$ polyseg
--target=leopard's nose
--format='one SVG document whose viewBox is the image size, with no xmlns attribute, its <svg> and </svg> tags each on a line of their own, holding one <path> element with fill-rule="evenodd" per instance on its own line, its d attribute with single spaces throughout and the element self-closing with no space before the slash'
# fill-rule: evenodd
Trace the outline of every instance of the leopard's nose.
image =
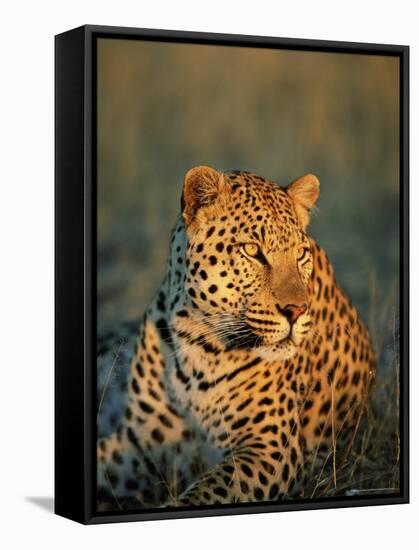
<svg viewBox="0 0 419 550">
<path fill-rule="evenodd" d="M 281 314 L 285 316 L 289 322 L 291 324 L 296 323 L 295 322 L 307 309 L 307 304 L 297 305 L 291 304 L 287 304 L 286 306 L 282 308 L 280 307 L 278 308 Z"/>
</svg>

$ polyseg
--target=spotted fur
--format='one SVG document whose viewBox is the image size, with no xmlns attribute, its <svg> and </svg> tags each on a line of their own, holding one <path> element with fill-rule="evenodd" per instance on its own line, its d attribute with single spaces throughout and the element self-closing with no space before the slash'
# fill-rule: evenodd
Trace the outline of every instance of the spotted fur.
<svg viewBox="0 0 419 550">
<path fill-rule="evenodd" d="M 322 249 L 306 233 L 310 211 L 319 196 L 319 184 L 316 176 L 306 175 L 285 188 L 249 172 L 220 173 L 210 167 L 196 167 L 186 173 L 182 198 L 182 212 L 172 234 L 166 275 L 161 288 L 144 315 L 132 355 L 126 405 L 121 423 L 114 433 L 98 442 L 98 506 L 115 508 L 168 505 L 175 506 L 274 500 L 297 497 L 304 489 L 310 465 L 321 456 L 337 458 L 346 452 L 367 400 L 376 363 L 368 332 L 349 300 L 336 283 L 332 267 Z"/>
</svg>

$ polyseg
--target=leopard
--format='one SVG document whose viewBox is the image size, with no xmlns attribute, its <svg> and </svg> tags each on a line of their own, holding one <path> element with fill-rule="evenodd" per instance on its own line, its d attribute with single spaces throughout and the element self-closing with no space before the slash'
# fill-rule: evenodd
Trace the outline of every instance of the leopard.
<svg viewBox="0 0 419 550">
<path fill-rule="evenodd" d="M 316 460 L 339 460 L 346 456 L 369 400 L 376 369 L 376 358 L 369 331 L 352 303 L 336 281 L 333 267 L 324 250 L 308 234 L 309 219 L 320 195 L 320 182 L 314 174 L 305 174 L 284 187 L 252 172 L 236 170 L 223 172 L 208 166 L 195 166 L 184 175 L 180 213 L 171 235 L 166 271 L 161 285 L 142 317 L 129 348 L 129 371 L 120 419 L 114 430 L 97 441 L 97 501 L 99 510 L 227 505 L 260 501 L 271 502 L 302 497 Z"/>
</svg>

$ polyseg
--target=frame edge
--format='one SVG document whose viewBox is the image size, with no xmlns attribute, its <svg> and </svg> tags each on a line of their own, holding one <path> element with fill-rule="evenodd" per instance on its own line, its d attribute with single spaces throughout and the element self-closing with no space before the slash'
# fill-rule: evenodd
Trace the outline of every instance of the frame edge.
<svg viewBox="0 0 419 550">
<path fill-rule="evenodd" d="M 86 523 L 84 500 L 84 419 L 83 415 L 85 399 L 84 390 L 84 327 L 83 302 L 85 293 L 84 284 L 84 229 L 83 225 L 85 140 L 84 135 L 85 102 L 84 95 L 85 82 L 84 71 L 84 27 L 55 36 L 55 477 L 55 513 L 78 522 Z"/>
</svg>

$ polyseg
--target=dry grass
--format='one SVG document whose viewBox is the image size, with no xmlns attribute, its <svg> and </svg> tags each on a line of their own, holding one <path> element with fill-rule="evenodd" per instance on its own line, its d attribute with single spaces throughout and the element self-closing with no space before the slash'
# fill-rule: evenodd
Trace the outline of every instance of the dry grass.
<svg viewBox="0 0 419 550">
<path fill-rule="evenodd" d="M 317 498 L 343 496 L 361 496 L 371 494 L 377 494 L 398 493 L 400 485 L 400 449 L 399 426 L 399 384 L 398 367 L 382 378 L 377 380 L 370 403 L 355 436 L 352 450 L 335 472 L 331 454 L 327 463 L 320 466 L 314 470 L 311 482 L 304 490 L 304 497 Z"/>
</svg>

